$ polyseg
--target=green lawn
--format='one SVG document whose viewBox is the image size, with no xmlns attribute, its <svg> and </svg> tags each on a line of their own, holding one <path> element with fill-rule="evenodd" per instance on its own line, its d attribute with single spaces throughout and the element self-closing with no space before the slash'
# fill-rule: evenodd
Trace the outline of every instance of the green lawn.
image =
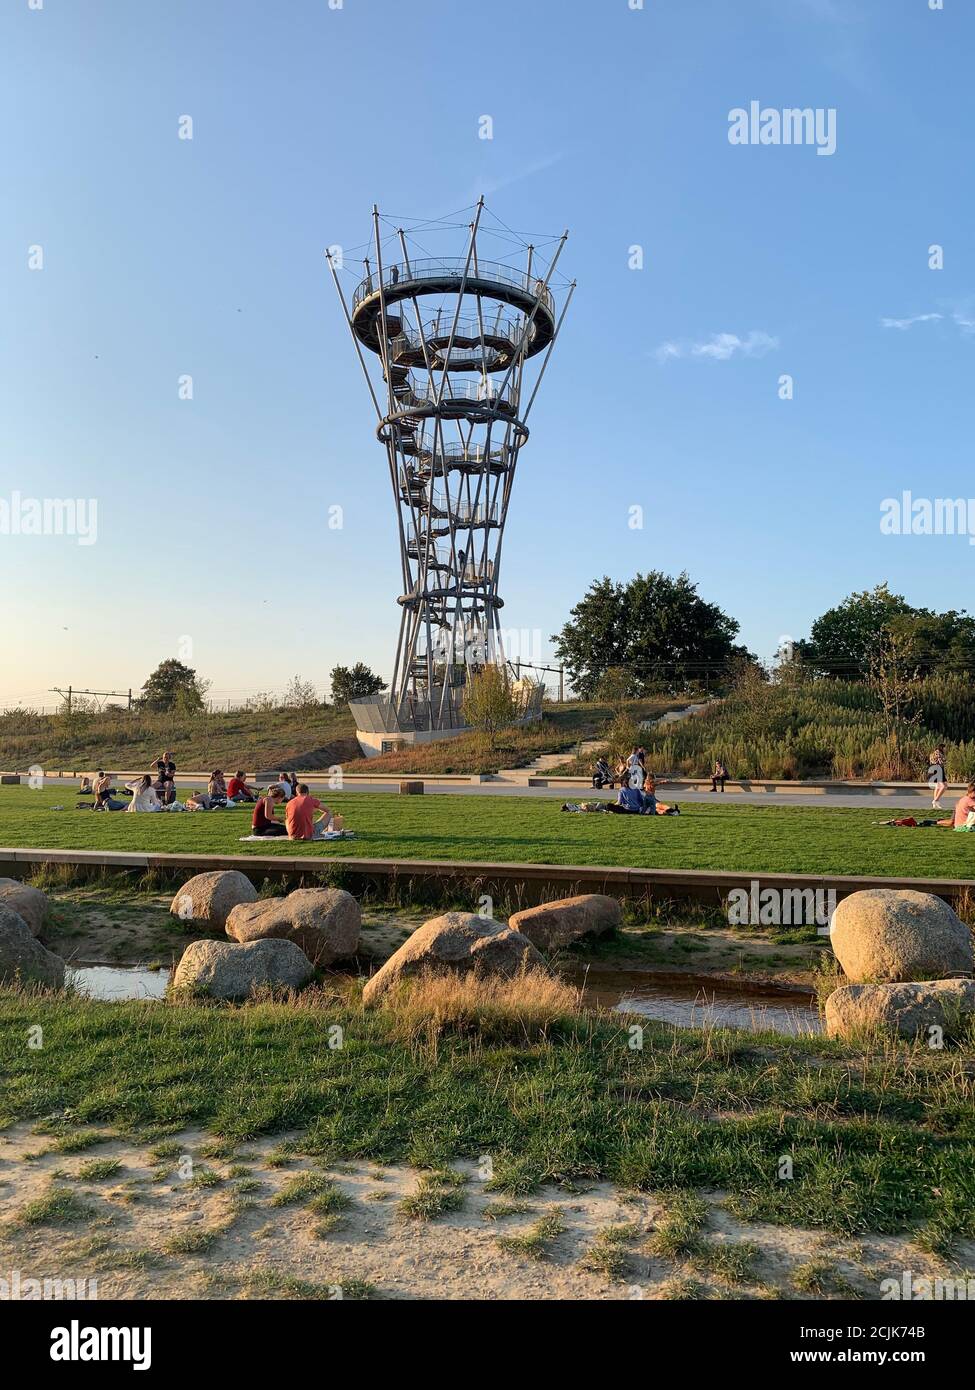
<svg viewBox="0 0 975 1390">
<path fill-rule="evenodd" d="M 975 863 L 975 837 L 947 830 L 883 828 L 874 822 L 897 814 L 893 807 L 858 809 L 687 804 L 680 817 L 634 818 L 561 814 L 559 799 L 445 795 L 404 797 L 391 793 L 347 793 L 328 796 L 329 806 L 342 812 L 356 839 L 323 844 L 268 840 L 262 843 L 240 843 L 240 836 L 249 833 L 250 810 L 243 808 L 214 813 L 135 815 L 75 811 L 76 790 L 67 785 L 39 790 L 22 787 L 0 787 L 0 846 L 172 853 L 302 854 L 322 859 L 350 857 L 492 861 L 769 872 L 799 872 L 970 879 Z"/>
</svg>

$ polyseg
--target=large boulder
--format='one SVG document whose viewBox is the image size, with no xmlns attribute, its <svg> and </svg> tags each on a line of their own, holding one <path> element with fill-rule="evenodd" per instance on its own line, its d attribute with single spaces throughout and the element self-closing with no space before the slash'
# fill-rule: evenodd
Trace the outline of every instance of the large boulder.
<svg viewBox="0 0 975 1390">
<path fill-rule="evenodd" d="M 234 869 L 201 873 L 191 878 L 178 890 L 171 904 L 170 912 L 186 922 L 204 922 L 217 929 L 223 929 L 232 910 L 239 905 L 253 903 L 257 898 L 257 890 L 244 874 Z"/>
<path fill-rule="evenodd" d="M 849 981 L 860 983 L 876 983 L 932 980 L 955 975 L 971 976 L 975 970 L 971 932 L 942 898 L 913 890 L 872 889 L 855 892 L 840 902 L 833 915 L 830 933 L 832 948 Z"/>
<path fill-rule="evenodd" d="M 827 997 L 825 1011 L 827 1032 L 832 1036 L 854 1037 L 859 1034 L 881 1032 L 908 1038 L 926 1035 L 930 1027 L 938 1027 L 949 1037 L 963 1029 L 967 1018 L 975 1012 L 975 982 L 968 980 L 938 980 L 912 983 L 849 985 L 837 989 Z"/>
<path fill-rule="evenodd" d="M 512 978 L 527 968 L 546 969 L 542 956 L 527 938 L 517 931 L 476 914 L 454 911 L 432 919 L 416 930 L 367 983 L 363 992 L 363 1004 L 371 1005 L 404 980 L 424 972 L 464 975 L 471 973 L 483 977 Z"/>
<path fill-rule="evenodd" d="M 173 989 L 230 1001 L 245 1000 L 259 986 L 298 989 L 314 974 L 312 964 L 296 944 L 289 941 L 270 939 L 240 945 L 223 941 L 203 940 L 191 943 L 184 952 L 176 968 L 173 980 Z"/>
<path fill-rule="evenodd" d="M 355 898 L 343 889 L 298 889 L 283 898 L 266 899 L 234 908 L 226 922 L 226 933 L 239 943 L 268 938 L 277 938 L 293 941 L 315 965 L 325 967 L 354 955 L 358 946 L 361 923 L 361 910 Z"/>
<path fill-rule="evenodd" d="M 63 987 L 65 968 L 62 958 L 47 950 L 36 940 L 26 921 L 9 907 L 0 905 L 0 984 L 36 984 L 56 988 Z"/>
<path fill-rule="evenodd" d="M 25 921 L 35 937 L 41 933 L 44 921 L 50 906 L 49 899 L 43 891 L 11 878 L 0 878 L 0 905 L 13 910 Z"/>
<path fill-rule="evenodd" d="M 509 927 L 527 937 L 540 950 L 550 952 L 569 945 L 585 937 L 600 936 L 614 932 L 619 928 L 622 918 L 621 906 L 617 899 L 604 894 L 582 894 L 518 911 L 509 918 Z"/>
</svg>

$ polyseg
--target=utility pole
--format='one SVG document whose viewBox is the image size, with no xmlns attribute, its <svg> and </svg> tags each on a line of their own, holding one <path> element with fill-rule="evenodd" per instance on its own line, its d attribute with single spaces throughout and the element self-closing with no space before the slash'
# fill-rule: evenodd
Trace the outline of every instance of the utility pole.
<svg viewBox="0 0 975 1390">
<path fill-rule="evenodd" d="M 75 696 L 92 696 L 98 698 L 106 698 L 110 697 L 122 699 L 127 699 L 127 707 L 130 712 L 133 704 L 133 692 L 131 687 L 127 691 L 104 691 L 84 689 L 76 689 L 70 684 L 66 690 L 61 688 L 49 688 L 49 693 L 58 693 L 66 702 L 69 717 L 72 710 L 72 701 Z"/>
</svg>

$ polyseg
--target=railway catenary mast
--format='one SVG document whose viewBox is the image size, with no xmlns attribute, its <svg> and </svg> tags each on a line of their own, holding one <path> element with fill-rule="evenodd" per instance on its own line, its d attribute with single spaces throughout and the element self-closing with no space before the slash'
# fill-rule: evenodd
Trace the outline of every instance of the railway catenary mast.
<svg viewBox="0 0 975 1390">
<path fill-rule="evenodd" d="M 556 268 L 568 234 L 549 239 L 549 256 L 505 228 L 505 242 L 520 241 L 524 260 L 517 265 L 484 258 L 478 242 L 501 234 L 488 230 L 489 213 L 481 198 L 469 223 L 427 222 L 382 233 L 386 220 L 373 208 L 373 236 L 363 263 L 364 273 L 349 301 L 339 279 L 340 259 L 332 247 L 326 255 L 378 417 L 377 437 L 385 450 L 398 519 L 402 577 L 400 631 L 389 695 L 352 703 L 358 726 L 391 733 L 447 731 L 462 727 L 461 703 L 466 679 L 489 662 L 505 662 L 501 637 L 499 579 L 503 535 L 520 451 L 529 436 L 527 420 L 575 286 L 568 283 L 560 311 L 556 301 Z M 459 255 L 431 258 L 413 235 L 428 243 L 434 229 L 450 232 Z"/>
</svg>

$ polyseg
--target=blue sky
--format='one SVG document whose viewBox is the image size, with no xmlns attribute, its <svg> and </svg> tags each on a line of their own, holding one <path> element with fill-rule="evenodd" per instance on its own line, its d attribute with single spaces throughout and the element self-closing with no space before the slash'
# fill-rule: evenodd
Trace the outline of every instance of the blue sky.
<svg viewBox="0 0 975 1390">
<path fill-rule="evenodd" d="M 347 0 L 336 10 L 325 0 L 42 0 L 6 0 L 0 12 L 5 213 L 1 223 L 0 496 L 97 498 L 98 541 L 0 534 L 4 640 L 0 701 L 54 704 L 50 685 L 129 688 L 182 644 L 217 698 L 283 688 L 296 672 L 324 688 L 332 665 L 362 659 L 389 675 L 398 621 L 399 568 L 394 509 L 368 397 L 322 257 L 325 245 L 363 242 L 373 202 L 400 216 L 431 217 L 473 201 L 479 191 L 510 227 L 571 235 L 561 263 L 579 288 L 534 410 L 512 501 L 502 575 L 506 627 L 554 632 L 595 576 L 687 569 L 705 595 L 741 621 L 743 639 L 764 658 L 847 593 L 885 579 L 919 605 L 964 607 L 975 555 L 963 536 L 882 536 L 880 501 L 905 489 L 930 498 L 970 494 L 975 348 L 971 79 L 975 8 L 958 0 L 789 0 L 595 0 Z M 765 107 L 836 108 L 836 149 L 729 144 L 729 112 L 756 99 Z M 930 245 L 944 246 L 944 269 L 929 270 Z M 329 530 L 328 508 L 343 506 L 345 528 Z M 179 400 L 178 379 L 193 375 L 193 401 Z M 780 375 L 794 377 L 794 400 L 779 399 Z M 644 247 L 644 269 L 628 269 L 630 246 Z M 631 506 L 644 507 L 644 530 L 627 527 Z M 28 269 L 29 247 L 43 247 L 43 270 Z M 494 139 L 477 138 L 483 114 L 493 116 Z M 194 139 L 178 139 L 179 117 L 189 114 Z"/>
</svg>

